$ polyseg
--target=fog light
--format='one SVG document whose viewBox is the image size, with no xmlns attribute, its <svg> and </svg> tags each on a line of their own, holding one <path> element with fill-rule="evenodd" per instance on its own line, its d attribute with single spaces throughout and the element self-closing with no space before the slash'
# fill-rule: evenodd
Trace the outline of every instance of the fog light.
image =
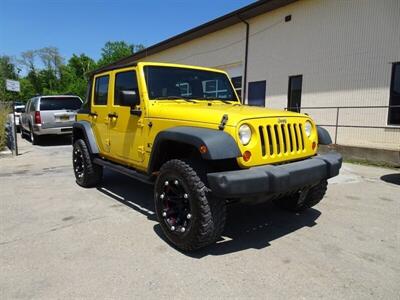
<svg viewBox="0 0 400 300">
<path fill-rule="evenodd" d="M 249 151 L 245 151 L 243 154 L 243 160 L 246 162 L 250 160 L 251 156 L 251 152 Z"/>
</svg>

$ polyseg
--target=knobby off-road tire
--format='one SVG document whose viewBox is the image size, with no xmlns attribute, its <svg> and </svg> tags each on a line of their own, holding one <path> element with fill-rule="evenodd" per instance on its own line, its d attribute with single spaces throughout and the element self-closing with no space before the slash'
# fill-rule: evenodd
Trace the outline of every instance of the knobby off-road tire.
<svg viewBox="0 0 400 300">
<path fill-rule="evenodd" d="M 160 172 L 155 184 L 154 191 L 156 213 L 162 229 L 169 241 L 176 247 L 184 251 L 188 251 L 195 250 L 210 245 L 219 239 L 224 229 L 226 216 L 226 208 L 224 200 L 210 197 L 208 190 L 193 168 L 187 163 L 178 159 L 174 159 L 167 162 L 161 167 Z"/>
<path fill-rule="evenodd" d="M 73 154 L 72 154 L 74 174 L 75 174 L 76 181 L 80 186 L 85 187 L 93 187 L 97 185 L 101 181 L 103 174 L 103 167 L 93 163 L 92 157 L 90 153 L 84 140 L 78 139 L 73 146 Z"/>
<path fill-rule="evenodd" d="M 307 194 L 302 202 L 300 193 L 290 196 L 274 200 L 274 203 L 278 206 L 284 209 L 295 212 L 300 212 L 312 207 L 318 204 L 323 198 L 327 190 L 327 184 L 328 186 L 327 180 L 324 180 L 319 183 L 308 190 Z"/>
</svg>

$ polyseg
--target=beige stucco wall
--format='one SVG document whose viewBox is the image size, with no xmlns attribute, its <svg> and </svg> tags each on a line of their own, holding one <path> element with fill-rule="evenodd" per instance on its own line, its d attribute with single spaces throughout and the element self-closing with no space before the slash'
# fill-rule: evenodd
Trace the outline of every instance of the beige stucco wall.
<svg viewBox="0 0 400 300">
<path fill-rule="evenodd" d="M 325 106 L 388 105 L 392 62 L 400 61 L 400 0 L 355 0 L 349 1 L 329 0 L 301 0 L 293 4 L 249 20 L 250 28 L 248 71 L 248 81 L 267 80 L 266 106 L 276 108 L 285 108 L 287 103 L 288 76 L 303 74 L 302 106 Z M 230 70 L 229 66 L 243 66 L 245 43 L 245 24 L 238 24 L 148 57 L 142 60 L 163 61 L 208 66 L 216 66 Z M 340 128 L 338 132 L 338 144 L 391 149 L 400 149 L 400 127 L 394 128 L 386 126 L 387 116 L 387 109 L 365 109 L 359 110 L 341 109 L 339 119 L 339 123 L 347 125 L 372 125 L 386 127 L 381 129 Z M 336 110 L 310 110 L 305 110 L 321 124 L 334 124 L 336 119 Z M 285 23 L 283 17 L 292 14 L 292 21 Z M 334 137 L 334 130 L 329 129 Z"/>
</svg>

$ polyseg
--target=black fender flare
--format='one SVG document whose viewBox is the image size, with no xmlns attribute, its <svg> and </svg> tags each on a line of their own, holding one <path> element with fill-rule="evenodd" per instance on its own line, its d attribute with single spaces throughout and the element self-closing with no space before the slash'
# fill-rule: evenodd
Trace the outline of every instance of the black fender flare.
<svg viewBox="0 0 400 300">
<path fill-rule="evenodd" d="M 158 133 L 154 141 L 151 153 L 149 168 L 150 173 L 154 169 L 160 149 L 161 144 L 166 141 L 172 141 L 190 145 L 198 149 L 203 145 L 207 147 L 207 153 L 201 153 L 201 157 L 206 160 L 216 160 L 236 158 L 242 156 L 239 148 L 232 136 L 223 131 L 204 128 L 181 126 L 176 127 L 172 127 Z"/>
<path fill-rule="evenodd" d="M 332 140 L 329 133 L 325 128 L 318 126 L 317 125 L 318 139 L 318 143 L 322 145 L 327 145 L 332 144 Z"/>
<path fill-rule="evenodd" d="M 93 154 L 98 154 L 99 152 L 98 146 L 92 130 L 91 125 L 89 122 L 85 121 L 78 121 L 73 124 L 73 139 L 72 137 L 73 142 L 75 142 L 77 134 L 80 130 L 82 132 L 85 138 L 85 140 L 89 148 L 89 151 Z"/>
</svg>

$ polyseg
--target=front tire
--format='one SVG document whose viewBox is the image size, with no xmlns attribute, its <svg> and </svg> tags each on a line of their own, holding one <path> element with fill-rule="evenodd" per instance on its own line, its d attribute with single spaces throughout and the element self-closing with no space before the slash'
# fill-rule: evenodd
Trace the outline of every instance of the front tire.
<svg viewBox="0 0 400 300">
<path fill-rule="evenodd" d="M 206 187 L 197 174 L 189 164 L 177 159 L 168 161 L 161 167 L 160 172 L 155 184 L 155 193 L 154 191 L 156 213 L 162 229 L 167 238 L 173 245 L 182 250 L 187 251 L 195 250 L 209 245 L 215 242 L 221 235 L 225 226 L 226 210 L 224 199 L 211 198 L 207 191 Z"/>
<path fill-rule="evenodd" d="M 80 186 L 88 188 L 89 187 L 93 187 L 100 183 L 103 175 L 103 167 L 93 163 L 92 157 L 90 153 L 84 140 L 78 139 L 73 146 L 73 167 L 76 181 Z"/>
<path fill-rule="evenodd" d="M 323 198 L 327 190 L 327 186 L 328 184 L 327 180 L 323 180 L 308 190 L 306 195 L 302 195 L 304 192 L 299 192 L 293 195 L 278 199 L 274 200 L 274 203 L 278 206 L 284 209 L 295 212 L 300 212 L 312 207 L 318 204 Z"/>
</svg>

